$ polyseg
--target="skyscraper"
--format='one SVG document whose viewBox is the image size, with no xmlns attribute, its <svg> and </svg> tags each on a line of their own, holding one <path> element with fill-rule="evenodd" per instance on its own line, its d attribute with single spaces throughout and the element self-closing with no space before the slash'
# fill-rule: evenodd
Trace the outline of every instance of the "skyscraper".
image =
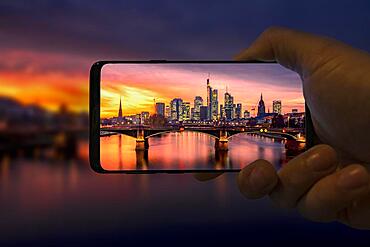
<svg viewBox="0 0 370 247">
<path fill-rule="evenodd" d="M 235 112 L 235 118 L 240 119 L 242 118 L 242 105 L 243 104 L 239 103 L 236 105 Z"/>
<path fill-rule="evenodd" d="M 211 120 L 217 120 L 218 118 L 218 91 L 217 89 L 213 89 L 212 91 L 211 104 Z"/>
<path fill-rule="evenodd" d="M 183 100 L 180 98 L 174 98 L 170 103 L 170 109 L 171 113 L 170 118 L 172 120 L 177 120 L 179 121 L 181 117 L 182 109 L 182 104 Z"/>
<path fill-rule="evenodd" d="M 282 107 L 281 100 L 274 100 L 273 103 L 273 113 L 276 113 L 281 114 L 282 110 Z"/>
<path fill-rule="evenodd" d="M 211 120 L 212 116 L 212 87 L 210 85 L 209 78 L 207 78 L 207 119 L 210 120 Z"/>
<path fill-rule="evenodd" d="M 180 119 L 179 120 L 181 121 L 190 120 L 190 102 L 182 102 L 181 107 Z"/>
<path fill-rule="evenodd" d="M 157 104 L 156 102 L 155 109 L 156 112 L 155 113 L 160 116 L 164 116 L 165 114 L 165 104 L 163 103 L 158 102 Z"/>
<path fill-rule="evenodd" d="M 208 107 L 206 106 L 201 106 L 200 109 L 200 120 L 203 121 L 208 119 L 208 114 L 207 110 L 208 112 Z"/>
<path fill-rule="evenodd" d="M 144 111 L 142 112 L 141 113 L 141 117 L 140 115 L 141 119 L 141 123 L 146 123 L 148 120 L 150 115 L 149 112 L 145 111 Z"/>
<path fill-rule="evenodd" d="M 121 98 L 120 96 L 120 101 L 118 115 L 118 120 L 121 121 L 122 121 L 122 109 Z"/>
<path fill-rule="evenodd" d="M 200 107 L 203 106 L 203 100 L 201 96 L 196 96 L 194 100 L 194 110 L 193 119 L 196 120 L 200 120 Z"/>
<path fill-rule="evenodd" d="M 265 105 L 263 99 L 262 93 L 261 92 L 260 102 L 259 100 L 258 106 L 258 110 L 257 117 L 265 116 Z"/>
<path fill-rule="evenodd" d="M 165 108 L 165 117 L 170 119 L 171 117 L 171 109 L 169 105 L 166 105 Z"/>
<path fill-rule="evenodd" d="M 224 103 L 225 119 L 228 120 L 232 120 L 234 114 L 233 111 L 233 104 L 234 106 L 233 99 L 233 95 L 232 97 L 227 91 L 224 96 Z"/>
<path fill-rule="evenodd" d="M 220 104 L 220 119 L 224 119 L 225 117 L 225 113 L 224 108 L 222 104 Z"/>
</svg>

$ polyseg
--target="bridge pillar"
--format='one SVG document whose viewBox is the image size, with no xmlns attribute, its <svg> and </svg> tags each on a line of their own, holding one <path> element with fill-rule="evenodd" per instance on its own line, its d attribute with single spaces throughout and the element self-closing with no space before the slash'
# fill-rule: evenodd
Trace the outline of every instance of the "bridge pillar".
<svg viewBox="0 0 370 247">
<path fill-rule="evenodd" d="M 136 150 L 147 150 L 149 147 L 149 143 L 147 138 L 145 138 L 144 134 L 144 130 L 142 129 L 138 129 L 137 132 L 136 146 Z"/>
<path fill-rule="evenodd" d="M 149 149 L 149 144 L 148 139 L 144 138 L 146 139 L 137 139 L 136 142 L 136 150 L 145 150 Z"/>
<path fill-rule="evenodd" d="M 141 170 L 145 170 L 148 169 L 148 163 L 149 165 L 148 158 L 148 150 L 136 150 L 136 165 L 137 169 Z"/>
<path fill-rule="evenodd" d="M 218 139 L 216 139 L 215 144 L 215 149 L 217 150 L 221 150 L 225 151 L 228 150 L 228 141 L 227 134 L 226 130 L 220 130 L 220 138 Z"/>
</svg>

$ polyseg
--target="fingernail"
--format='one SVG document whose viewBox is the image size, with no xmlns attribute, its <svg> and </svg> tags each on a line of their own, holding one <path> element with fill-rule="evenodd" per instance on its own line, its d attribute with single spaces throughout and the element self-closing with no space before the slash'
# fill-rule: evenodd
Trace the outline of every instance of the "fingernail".
<svg viewBox="0 0 370 247">
<path fill-rule="evenodd" d="M 255 189 L 257 189 L 257 190 L 265 188 L 268 184 L 268 182 L 265 177 L 265 175 L 263 171 L 264 170 L 257 166 L 252 170 L 252 171 L 250 175 L 249 181 L 251 186 Z"/>
<path fill-rule="evenodd" d="M 319 172 L 321 171 L 325 171 L 332 167 L 334 167 L 333 166 L 335 162 L 333 162 L 333 157 L 330 155 L 322 155 L 322 153 L 314 153 L 308 157 L 306 161 L 309 167 L 310 167 L 315 171 Z"/>
<path fill-rule="evenodd" d="M 339 176 L 338 181 L 338 186 L 343 189 L 347 190 L 351 190 L 359 188 L 365 186 L 367 186 L 369 182 L 369 175 L 365 169 L 366 168 L 360 167 L 355 167 L 348 171 L 344 172 Z"/>
</svg>

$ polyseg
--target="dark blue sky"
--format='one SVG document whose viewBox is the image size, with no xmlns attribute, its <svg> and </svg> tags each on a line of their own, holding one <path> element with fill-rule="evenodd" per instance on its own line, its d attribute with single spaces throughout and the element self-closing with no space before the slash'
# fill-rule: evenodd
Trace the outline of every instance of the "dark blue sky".
<svg viewBox="0 0 370 247">
<path fill-rule="evenodd" d="M 179 1 L 162 0 L 150 1 L 78 1 L 74 0 L 44 1 L 7 1 L 0 2 L 0 34 L 2 49 L 26 49 L 77 54 L 91 59 L 112 58 L 126 59 L 131 58 L 222 59 L 230 58 L 241 49 L 249 45 L 261 31 L 272 25 L 280 25 L 334 37 L 362 49 L 370 51 L 370 0 L 338 1 L 313 0 L 309 1 L 285 0 L 255 0 L 201 1 L 197 0 Z"/>
</svg>

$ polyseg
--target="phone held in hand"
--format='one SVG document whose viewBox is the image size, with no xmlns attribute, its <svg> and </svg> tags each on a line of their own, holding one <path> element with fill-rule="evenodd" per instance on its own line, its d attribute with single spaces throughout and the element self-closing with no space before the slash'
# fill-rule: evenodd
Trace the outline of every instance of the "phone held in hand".
<svg viewBox="0 0 370 247">
<path fill-rule="evenodd" d="M 303 97 L 301 81 L 297 74 L 275 63 L 258 62 L 216 61 L 173 61 L 154 60 L 150 61 L 100 61 L 93 64 L 90 73 L 90 163 L 92 168 L 99 173 L 128 173 L 143 174 L 147 173 L 236 172 L 255 159 L 266 159 L 278 168 L 292 158 L 312 145 L 313 131 L 310 116 Z"/>
</svg>

